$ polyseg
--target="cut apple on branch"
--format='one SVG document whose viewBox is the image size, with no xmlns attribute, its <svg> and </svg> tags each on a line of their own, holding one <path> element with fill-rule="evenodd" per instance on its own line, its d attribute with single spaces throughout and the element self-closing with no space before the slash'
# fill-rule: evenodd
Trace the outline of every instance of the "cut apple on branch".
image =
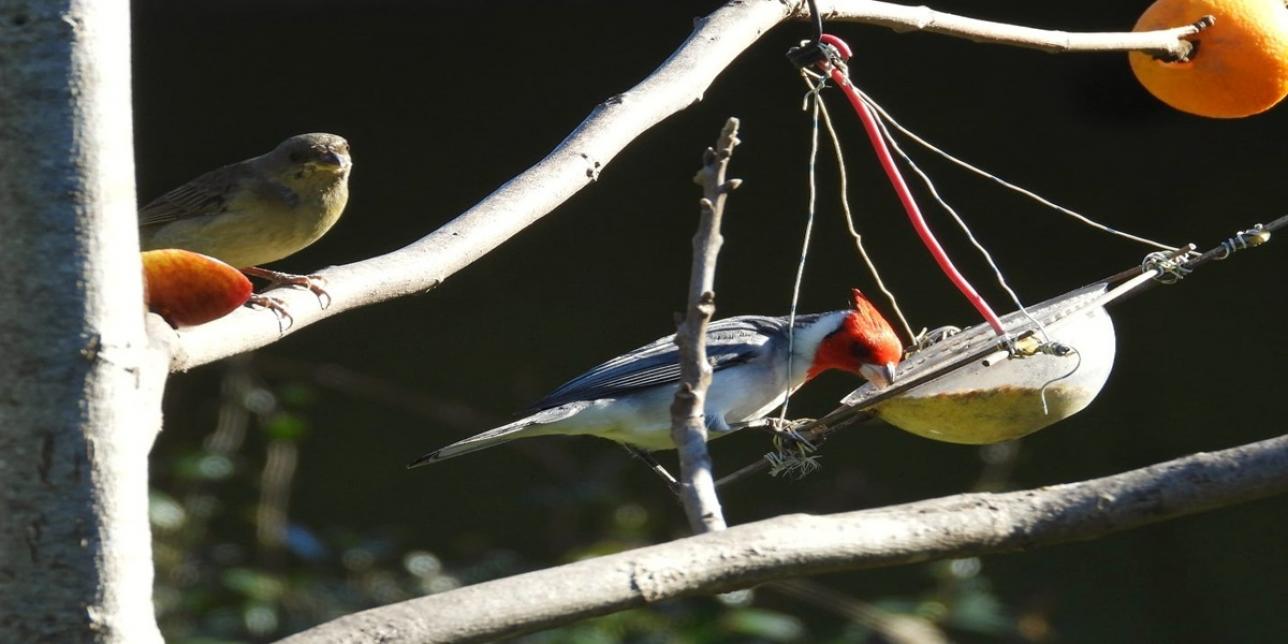
<svg viewBox="0 0 1288 644">
<path fill-rule="evenodd" d="M 234 267 L 212 257 L 181 249 L 161 249 L 141 253 L 145 284 L 145 303 L 150 310 L 160 315 L 174 327 L 195 326 L 224 316 L 246 303 L 252 295 L 252 285 L 249 279 Z"/>
</svg>

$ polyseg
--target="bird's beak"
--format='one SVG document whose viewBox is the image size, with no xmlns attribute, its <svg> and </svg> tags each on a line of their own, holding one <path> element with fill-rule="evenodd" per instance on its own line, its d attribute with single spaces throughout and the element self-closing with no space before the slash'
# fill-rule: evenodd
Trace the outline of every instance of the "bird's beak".
<svg viewBox="0 0 1288 644">
<path fill-rule="evenodd" d="M 889 386 L 894 382 L 896 373 L 896 364 L 892 362 L 884 365 L 866 364 L 861 365 L 859 370 L 861 375 L 879 388 L 885 388 Z"/>
<path fill-rule="evenodd" d="M 342 167 L 346 165 L 346 160 L 333 151 L 328 151 L 319 157 L 320 162 L 327 165 L 333 165 L 338 167 Z"/>
</svg>

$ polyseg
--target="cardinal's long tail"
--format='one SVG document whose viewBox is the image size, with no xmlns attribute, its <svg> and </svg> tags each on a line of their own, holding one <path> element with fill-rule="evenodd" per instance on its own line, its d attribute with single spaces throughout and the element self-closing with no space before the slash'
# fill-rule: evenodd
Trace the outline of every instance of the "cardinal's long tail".
<svg viewBox="0 0 1288 644">
<path fill-rule="evenodd" d="M 425 465 L 499 445 L 516 439 L 558 432 L 551 424 L 567 418 L 584 409 L 585 403 L 573 403 L 556 408 L 545 410 L 512 423 L 483 432 L 426 454 L 408 464 L 408 469 Z"/>
</svg>

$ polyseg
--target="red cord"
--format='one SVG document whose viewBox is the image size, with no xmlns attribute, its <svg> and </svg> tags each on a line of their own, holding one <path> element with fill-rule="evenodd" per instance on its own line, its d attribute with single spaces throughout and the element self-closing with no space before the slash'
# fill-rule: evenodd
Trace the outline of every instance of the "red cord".
<svg viewBox="0 0 1288 644">
<path fill-rule="evenodd" d="M 933 234 L 920 211 L 890 152 L 873 115 L 861 98 L 857 89 L 843 71 L 825 63 L 819 63 L 823 69 L 843 92 L 863 124 L 877 157 L 919 237 L 941 269 L 954 285 L 989 324 L 999 336 L 1004 334 L 1004 329 L 1000 320 L 988 304 L 956 268 Z M 849 47 L 837 37 L 826 34 L 820 41 L 834 46 L 848 59 Z"/>
</svg>

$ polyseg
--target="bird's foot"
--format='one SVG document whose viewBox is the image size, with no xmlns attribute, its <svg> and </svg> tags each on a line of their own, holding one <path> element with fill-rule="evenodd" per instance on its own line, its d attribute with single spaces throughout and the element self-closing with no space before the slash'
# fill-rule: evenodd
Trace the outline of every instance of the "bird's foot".
<svg viewBox="0 0 1288 644">
<path fill-rule="evenodd" d="M 633 456 L 647 465 L 668 487 L 678 497 L 681 491 L 679 481 L 662 465 L 653 456 L 650 452 L 626 443 L 618 443 Z"/>
<path fill-rule="evenodd" d="M 764 418 L 748 423 L 747 427 L 768 428 L 773 432 L 775 444 L 780 445 L 787 442 L 799 447 L 808 453 L 816 450 L 815 445 L 806 437 L 797 430 L 810 424 L 814 420 L 806 418 L 791 420 L 777 418 Z"/>
<path fill-rule="evenodd" d="M 259 267 L 246 267 L 239 270 L 248 276 L 264 279 L 269 282 L 269 288 L 284 285 L 307 288 L 318 298 L 321 308 L 325 309 L 330 306 L 332 299 L 330 295 L 325 289 L 326 279 L 320 275 L 301 275 L 276 271 Z"/>
<path fill-rule="evenodd" d="M 284 302 L 277 298 L 261 294 L 252 294 L 247 301 L 245 305 L 266 309 L 271 311 L 276 315 L 279 326 L 279 333 L 284 334 L 293 324 L 293 317 L 287 309 Z"/>
</svg>

